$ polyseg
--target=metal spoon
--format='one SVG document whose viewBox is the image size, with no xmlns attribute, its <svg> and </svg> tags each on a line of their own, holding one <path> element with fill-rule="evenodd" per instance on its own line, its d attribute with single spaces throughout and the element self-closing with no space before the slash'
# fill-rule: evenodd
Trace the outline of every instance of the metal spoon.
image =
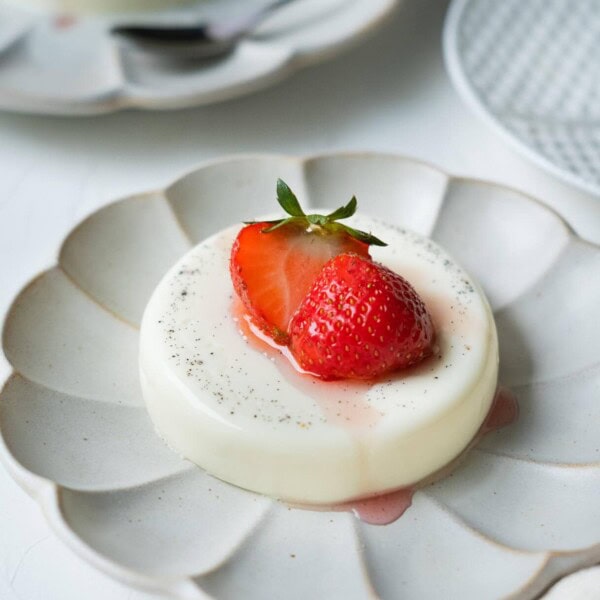
<svg viewBox="0 0 600 600">
<path fill-rule="evenodd" d="M 296 0 L 276 0 L 250 14 L 214 23 L 204 22 L 189 26 L 170 26 L 120 25 L 112 27 L 111 32 L 129 44 L 140 49 L 151 51 L 175 57 L 200 59 L 205 58 L 215 58 L 230 52 L 240 40 L 256 28 L 258 24 L 278 8 L 291 3 Z"/>
</svg>

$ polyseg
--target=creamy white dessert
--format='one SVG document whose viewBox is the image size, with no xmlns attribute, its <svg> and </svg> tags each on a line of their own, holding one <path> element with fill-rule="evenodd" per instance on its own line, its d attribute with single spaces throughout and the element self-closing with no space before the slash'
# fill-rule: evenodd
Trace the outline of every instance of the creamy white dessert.
<svg viewBox="0 0 600 600">
<path fill-rule="evenodd" d="M 228 268 L 231 246 L 241 226 L 226 229 L 193 248 L 169 271 L 154 292 L 143 317 L 140 345 L 141 384 L 149 413 L 159 433 L 173 449 L 217 477 L 244 488 L 293 502 L 320 504 L 337 503 L 412 485 L 427 477 L 457 457 L 474 437 L 491 407 L 497 385 L 498 343 L 494 321 L 487 300 L 477 284 L 441 249 L 426 237 L 370 219 L 355 217 L 350 224 L 376 234 L 388 243 L 388 247 L 370 247 L 372 257 L 408 279 L 425 303 L 435 322 L 437 346 L 435 356 L 408 370 L 399 371 L 375 383 L 340 381 L 327 383 L 296 372 L 286 358 L 255 343 L 238 311 Z"/>
</svg>

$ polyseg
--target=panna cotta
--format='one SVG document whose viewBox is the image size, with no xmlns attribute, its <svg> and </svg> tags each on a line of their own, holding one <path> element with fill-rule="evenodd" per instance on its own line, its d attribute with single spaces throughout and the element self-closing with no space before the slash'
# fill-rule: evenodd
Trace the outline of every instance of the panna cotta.
<svg viewBox="0 0 600 600">
<path fill-rule="evenodd" d="M 157 431 L 173 449 L 217 477 L 241 487 L 292 502 L 312 504 L 334 504 L 415 485 L 451 462 L 467 447 L 486 418 L 496 393 L 498 369 L 498 341 L 492 313 L 482 290 L 438 245 L 421 235 L 365 217 L 353 217 L 350 225 L 378 234 L 389 246 L 371 248 L 371 257 L 407 279 L 422 298 L 435 323 L 436 345 L 433 355 L 416 366 L 394 372 L 375 381 L 324 381 L 297 371 L 281 351 L 256 339 L 235 295 L 229 272 L 231 246 L 242 226 L 233 226 L 203 241 L 178 261 L 155 289 L 143 317 L 140 342 L 140 372 L 144 399 Z"/>
</svg>

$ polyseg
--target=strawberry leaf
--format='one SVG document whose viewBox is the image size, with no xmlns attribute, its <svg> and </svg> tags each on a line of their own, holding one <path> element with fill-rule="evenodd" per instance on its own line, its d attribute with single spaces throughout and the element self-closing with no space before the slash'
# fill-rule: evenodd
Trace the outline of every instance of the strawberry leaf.
<svg viewBox="0 0 600 600">
<path fill-rule="evenodd" d="M 292 223 L 296 223 L 300 224 L 304 222 L 304 217 L 291 217 L 276 221 L 272 221 L 266 222 L 272 225 L 260 231 L 263 233 L 269 233 L 281 227 Z"/>
<path fill-rule="evenodd" d="M 355 229 L 343 224 L 338 224 L 340 228 L 350 235 L 352 237 L 367 244 L 385 247 L 387 244 L 375 236 L 370 233 L 365 232 Z"/>
<path fill-rule="evenodd" d="M 386 246 L 387 244 L 372 234 L 358 230 L 337 221 L 348 218 L 355 214 L 357 207 L 357 200 L 355 196 L 345 205 L 326 215 L 312 214 L 305 214 L 297 198 L 286 183 L 282 179 L 277 179 L 277 199 L 280 205 L 289 216 L 284 218 L 265 222 L 268 226 L 261 233 L 268 233 L 287 225 L 293 225 L 319 231 L 325 234 L 332 234 L 336 233 L 347 235 L 369 245 Z M 257 221 L 249 221 L 244 224 L 253 224 Z"/>
<path fill-rule="evenodd" d="M 277 200 L 285 212 L 294 217 L 301 217 L 305 215 L 299 203 L 297 198 L 286 183 L 282 179 L 277 179 Z"/>
<path fill-rule="evenodd" d="M 311 224 L 315 225 L 324 226 L 328 224 L 329 222 L 327 217 L 323 215 L 313 214 L 309 214 L 311 215 L 306 215 L 306 220 Z"/>
<path fill-rule="evenodd" d="M 348 203 L 348 204 L 337 209 L 328 215 L 327 216 L 327 220 L 334 221 L 351 217 L 356 212 L 357 204 L 357 200 L 354 195 L 351 200 Z"/>
</svg>

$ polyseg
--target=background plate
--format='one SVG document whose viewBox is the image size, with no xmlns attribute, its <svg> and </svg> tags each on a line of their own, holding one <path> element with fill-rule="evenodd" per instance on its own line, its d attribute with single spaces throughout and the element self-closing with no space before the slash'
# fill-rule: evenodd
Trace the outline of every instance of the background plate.
<svg viewBox="0 0 600 600">
<path fill-rule="evenodd" d="M 453 0 L 447 15 L 444 32 L 444 50 L 448 72 L 459 94 L 489 123 L 527 157 L 560 178 L 590 193 L 600 195 L 600 0 L 582 0 L 574 3 L 569 0 Z"/>
<path fill-rule="evenodd" d="M 372 598 L 506 597 L 532 599 L 561 574 L 600 561 L 600 450 L 598 442 L 600 367 L 597 361 L 598 320 L 600 248 L 577 237 L 556 214 L 523 194 L 494 184 L 450 177 L 432 166 L 406 158 L 384 155 L 331 155 L 301 159 L 277 156 L 234 157 L 203 165 L 164 190 L 123 199 L 94 213 L 67 236 L 56 266 L 38 276 L 18 296 L 5 319 L 2 351 L 13 369 L 0 396 L 0 456 L 16 480 L 37 499 L 54 530 L 76 553 L 107 573 L 130 584 L 184 598 Z M 411 228 L 440 242 L 483 284 L 494 310 L 501 344 L 501 382 L 512 387 L 520 398 L 522 415 L 516 424 L 486 438 L 451 477 L 416 493 L 413 505 L 401 519 L 386 527 L 366 525 L 349 514 L 297 510 L 220 482 L 173 454 L 155 435 L 141 398 L 137 377 L 138 322 L 151 291 L 170 264 L 200 239 L 235 221 L 272 210 L 275 177 L 283 177 L 310 206 L 333 206 L 356 193 L 364 212 Z"/>
<path fill-rule="evenodd" d="M 356 42 L 383 22 L 400 0 L 302 0 L 281 9 L 261 25 L 253 36 L 242 41 L 232 54 L 223 59 L 201 67 L 195 62 L 180 62 L 123 49 L 107 34 L 109 27 L 117 21 L 194 22 L 206 18 L 222 19 L 231 14 L 265 4 L 267 0 L 204 0 L 193 7 L 135 17 L 119 16 L 84 17 L 67 26 L 51 16 L 0 3 L 0 108 L 13 111 L 70 115 L 104 113 L 130 107 L 150 109 L 171 109 L 217 102 L 254 91 L 274 83 L 301 67 L 327 58 Z"/>
</svg>

